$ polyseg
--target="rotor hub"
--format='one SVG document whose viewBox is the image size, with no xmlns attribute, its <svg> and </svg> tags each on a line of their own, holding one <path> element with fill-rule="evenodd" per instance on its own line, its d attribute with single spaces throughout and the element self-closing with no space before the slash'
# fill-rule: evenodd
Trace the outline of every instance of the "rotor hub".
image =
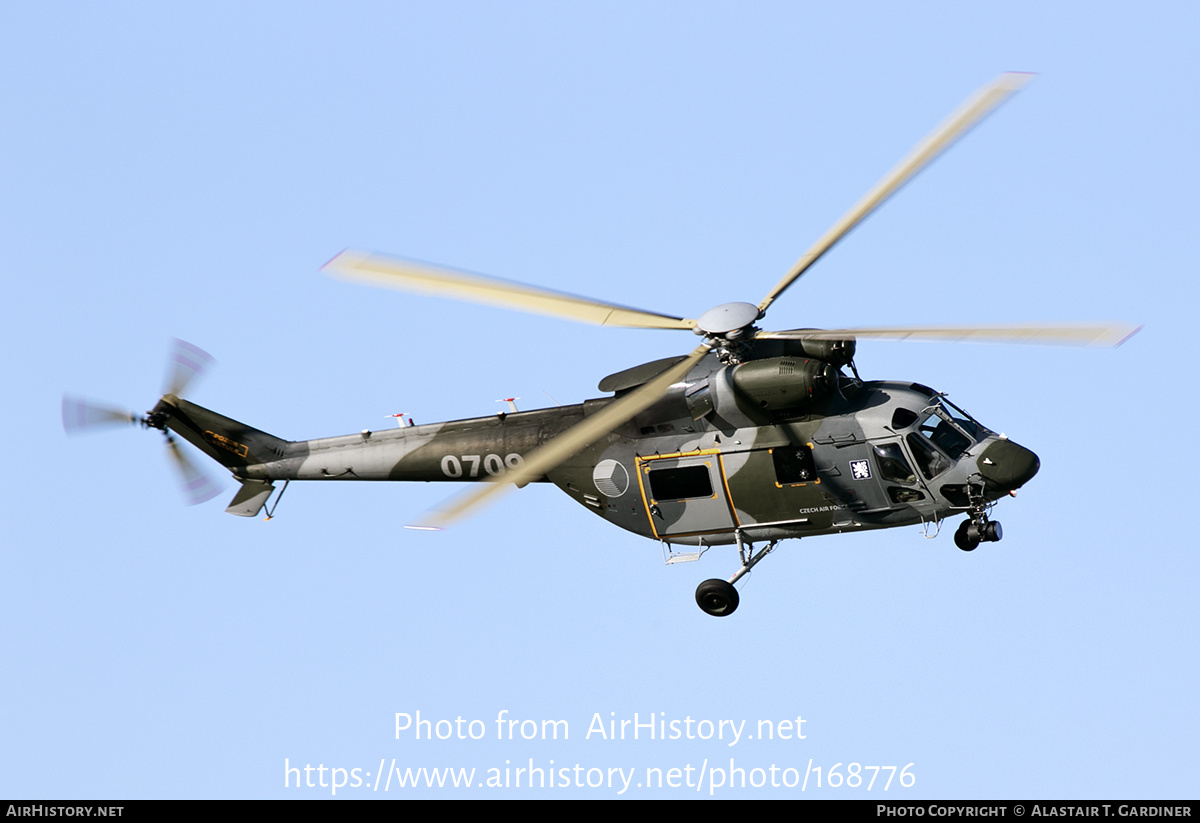
<svg viewBox="0 0 1200 823">
<path fill-rule="evenodd" d="M 749 343 L 752 339 L 756 330 L 752 324 L 762 316 L 762 312 L 757 305 L 741 302 L 732 302 L 719 305 L 705 312 L 697 319 L 694 332 L 705 337 L 706 343 L 721 362 L 727 365 L 742 363 L 749 350 Z"/>
<path fill-rule="evenodd" d="M 757 305 L 741 302 L 732 302 L 719 305 L 703 313 L 696 321 L 696 329 L 699 334 L 735 339 L 739 336 L 738 332 L 742 332 L 753 324 L 762 315 Z"/>
</svg>

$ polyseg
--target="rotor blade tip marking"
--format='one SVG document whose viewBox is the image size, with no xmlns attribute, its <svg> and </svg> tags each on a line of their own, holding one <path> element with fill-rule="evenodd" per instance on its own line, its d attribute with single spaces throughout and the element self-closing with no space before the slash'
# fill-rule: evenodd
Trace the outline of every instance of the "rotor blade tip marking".
<svg viewBox="0 0 1200 823">
<path fill-rule="evenodd" d="M 319 269 L 319 271 L 325 272 L 329 267 L 345 253 L 349 249 L 344 249 L 337 253 L 323 264 Z"/>
<path fill-rule="evenodd" d="M 1138 333 L 1144 328 L 1144 325 L 1139 325 L 1123 337 L 1114 344 L 1114 348 L 1122 345 Z"/>
</svg>

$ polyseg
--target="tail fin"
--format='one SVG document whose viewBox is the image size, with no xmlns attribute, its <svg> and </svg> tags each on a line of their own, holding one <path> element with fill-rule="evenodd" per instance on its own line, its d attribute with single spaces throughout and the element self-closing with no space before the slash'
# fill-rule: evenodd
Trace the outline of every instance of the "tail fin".
<svg viewBox="0 0 1200 823">
<path fill-rule="evenodd" d="M 149 415 L 150 426 L 172 430 L 213 459 L 237 473 L 237 469 L 250 465 L 276 460 L 285 455 L 289 442 L 172 395 L 165 395 Z"/>
</svg>

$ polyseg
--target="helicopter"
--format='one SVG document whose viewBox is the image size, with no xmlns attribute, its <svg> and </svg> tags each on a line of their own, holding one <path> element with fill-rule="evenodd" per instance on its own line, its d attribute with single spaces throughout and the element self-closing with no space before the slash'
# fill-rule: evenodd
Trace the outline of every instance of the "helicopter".
<svg viewBox="0 0 1200 823">
<path fill-rule="evenodd" d="M 193 502 L 211 499 L 218 490 L 177 446 L 177 435 L 226 468 L 240 485 L 226 512 L 251 518 L 266 510 L 269 520 L 291 480 L 466 482 L 470 488 L 409 527 L 442 529 L 508 488 L 550 481 L 592 513 L 632 533 L 661 542 L 668 564 L 696 560 L 714 545 L 737 545 L 739 565 L 732 577 L 704 580 L 696 589 L 696 602 L 709 616 L 729 616 L 739 605 L 738 581 L 786 539 L 915 525 L 939 530 L 943 521 L 963 515 L 953 540 L 965 552 L 1002 538 L 1001 524 L 990 517 L 993 505 L 1034 478 L 1040 466 L 1036 453 L 993 431 L 932 388 L 910 381 L 863 381 L 854 362 L 857 339 L 933 339 L 1118 345 L 1139 329 L 1130 325 L 924 326 L 769 331 L 756 326 L 779 297 L 840 240 L 925 166 L 1030 80 L 1031 74 L 1005 73 L 970 97 L 823 235 L 758 303 L 723 303 L 690 320 L 368 252 L 345 250 L 324 265 L 323 272 L 350 280 L 608 326 L 692 331 L 703 340 L 692 352 L 635 366 L 605 377 L 597 388 L 611 396 L 546 409 L 518 411 L 510 399 L 509 410 L 482 417 L 386 429 L 301 441 L 284 440 L 183 399 L 191 380 L 206 371 L 213 358 L 194 345 L 177 340 L 165 394 L 144 416 L 64 396 L 62 421 L 69 433 L 119 421 L 161 431 Z M 284 484 L 268 507 L 278 481 Z"/>
</svg>

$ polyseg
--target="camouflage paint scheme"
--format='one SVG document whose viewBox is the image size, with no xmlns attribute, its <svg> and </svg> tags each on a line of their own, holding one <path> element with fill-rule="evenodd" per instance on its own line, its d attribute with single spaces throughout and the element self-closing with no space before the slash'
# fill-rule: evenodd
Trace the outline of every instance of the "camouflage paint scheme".
<svg viewBox="0 0 1200 823">
<path fill-rule="evenodd" d="M 769 540 L 934 522 L 995 500 L 1027 482 L 1039 470 L 1036 454 L 991 432 L 926 387 L 907 382 L 862 381 L 841 372 L 848 359 L 809 357 L 802 342 L 755 340 L 744 363 L 723 365 L 714 354 L 706 356 L 653 406 L 581 450 L 538 480 L 552 482 L 594 513 L 630 532 L 669 543 L 700 546 Z M 521 463 L 522 457 L 610 403 L 614 398 L 594 399 L 575 405 L 301 441 L 285 441 L 168 394 L 151 413 L 151 420 L 179 434 L 227 468 L 243 485 L 228 510 L 244 517 L 258 514 L 279 480 L 485 481 Z M 668 358 L 611 375 L 599 387 L 621 396 L 666 370 L 681 358 Z"/>
</svg>

